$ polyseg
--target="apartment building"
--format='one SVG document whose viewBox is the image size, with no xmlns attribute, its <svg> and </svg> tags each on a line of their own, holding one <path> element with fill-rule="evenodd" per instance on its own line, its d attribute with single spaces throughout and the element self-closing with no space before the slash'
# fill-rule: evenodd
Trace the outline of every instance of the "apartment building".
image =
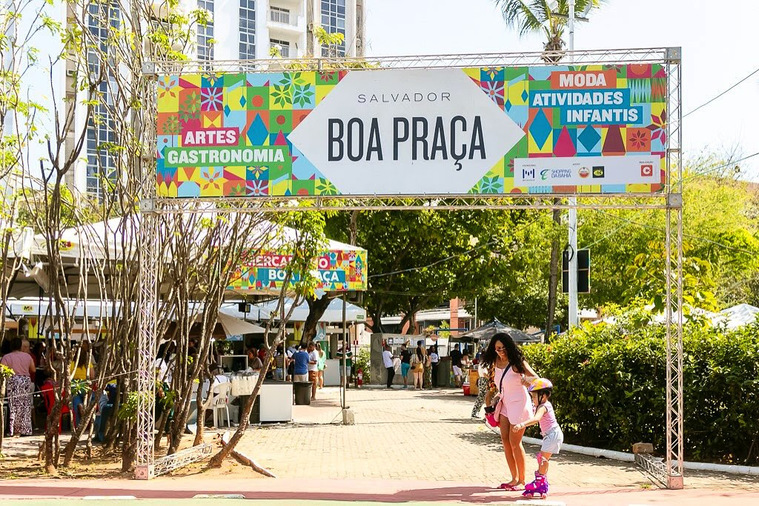
<svg viewBox="0 0 759 506">
<path fill-rule="evenodd" d="M 181 0 L 181 7 L 187 11 L 198 8 L 207 10 L 211 15 L 212 23 L 194 28 L 195 42 L 187 50 L 191 59 L 211 61 L 216 60 L 246 60 L 271 58 L 272 47 L 282 58 L 299 58 L 307 55 L 326 56 L 363 56 L 364 0 Z M 113 159 L 101 149 L 102 144 L 114 141 L 111 125 L 114 118 L 108 118 L 107 107 L 100 107 L 95 113 L 99 119 L 85 124 L 84 115 L 77 114 L 75 127 L 66 135 L 64 144 L 67 150 L 74 149 L 75 133 L 87 129 L 86 141 L 80 161 L 66 177 L 65 183 L 77 192 L 100 196 L 109 190 L 108 181 L 118 177 Z M 26 90 L 51 112 L 57 103 L 61 115 L 66 108 L 77 107 L 73 101 L 62 101 L 73 96 L 71 89 L 74 66 L 70 62 L 51 68 L 39 68 L 27 75 Z M 86 24 L 91 33 L 105 41 L 110 26 L 115 27 L 120 25 L 122 17 L 117 4 L 100 1 L 92 1 L 87 11 Z M 328 49 L 320 47 L 313 32 L 318 25 L 330 33 L 344 34 L 344 42 L 327 54 Z M 44 7 L 46 14 L 65 24 L 69 13 L 65 2 Z M 32 146 L 30 159 L 47 158 L 46 147 L 42 144 Z M 51 117 L 39 117 L 37 124 L 38 129 L 53 131 L 54 121 Z M 104 102 L 110 100 L 109 89 L 113 90 L 114 82 L 102 84 L 101 92 Z M 43 41 L 38 48 L 54 47 L 57 39 L 40 34 Z M 160 13 L 165 8 L 161 0 L 156 0 L 152 2 L 153 12 Z M 94 54 L 88 60 L 91 71 L 97 71 L 99 64 Z"/>
</svg>

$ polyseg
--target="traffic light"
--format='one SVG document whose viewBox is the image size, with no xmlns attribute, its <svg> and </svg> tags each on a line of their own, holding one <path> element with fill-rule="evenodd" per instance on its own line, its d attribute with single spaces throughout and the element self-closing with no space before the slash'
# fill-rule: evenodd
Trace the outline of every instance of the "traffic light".
<svg viewBox="0 0 759 506">
<path fill-rule="evenodd" d="M 590 253 L 588 249 L 577 250 L 577 281 L 578 293 L 590 293 Z M 563 293 L 568 293 L 569 289 L 569 250 L 563 251 L 562 266 L 562 289 Z"/>
</svg>

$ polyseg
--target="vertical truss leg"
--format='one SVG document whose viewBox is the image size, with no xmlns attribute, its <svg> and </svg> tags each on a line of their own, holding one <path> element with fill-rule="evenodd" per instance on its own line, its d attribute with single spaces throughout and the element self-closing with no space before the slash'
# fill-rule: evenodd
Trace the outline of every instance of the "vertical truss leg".
<svg viewBox="0 0 759 506">
<path fill-rule="evenodd" d="M 667 489 L 683 489 L 683 350 L 682 327 L 683 316 L 682 305 L 683 298 L 682 287 L 682 208 L 679 201 L 672 202 L 677 208 L 667 207 L 666 212 L 666 264 L 665 268 L 666 282 L 666 451 L 665 460 Z M 675 245 L 672 244 L 672 235 L 675 231 Z"/>
<path fill-rule="evenodd" d="M 140 268 L 141 299 L 139 305 L 138 371 L 137 377 L 138 397 L 137 420 L 137 449 L 135 473 L 135 479 L 151 479 L 154 475 L 154 407 L 155 395 L 154 362 L 156 338 L 155 331 L 157 292 L 156 272 L 157 266 L 156 249 L 158 215 L 150 212 L 142 214 L 141 228 L 143 257 Z"/>
</svg>

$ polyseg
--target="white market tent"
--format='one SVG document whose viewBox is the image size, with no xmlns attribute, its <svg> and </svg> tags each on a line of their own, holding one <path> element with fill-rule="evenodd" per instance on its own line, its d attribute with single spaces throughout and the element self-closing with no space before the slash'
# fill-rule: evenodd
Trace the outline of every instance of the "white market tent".
<svg viewBox="0 0 759 506">
<path fill-rule="evenodd" d="M 130 222 L 117 218 L 83 226 L 63 229 L 60 239 L 60 249 L 66 275 L 75 277 L 80 275 L 79 260 L 84 258 L 99 261 L 107 258 L 119 259 L 124 251 L 130 251 L 136 247 L 135 234 L 139 233 L 140 217 L 135 215 Z M 40 296 L 47 288 L 48 282 L 39 262 L 35 265 L 26 265 L 47 256 L 46 238 L 41 234 L 31 237 L 24 238 L 10 254 L 26 259 L 23 270 L 14 280 L 11 290 L 10 296 L 19 298 Z M 299 231 L 288 227 L 280 226 L 264 220 L 259 225 L 260 234 L 256 244 L 250 247 L 260 248 L 260 236 L 264 236 L 267 250 L 272 251 L 297 240 Z M 358 251 L 364 248 L 332 240 L 328 240 L 324 248 L 330 251 Z M 99 288 L 97 282 L 88 283 L 88 297 L 93 298 L 98 296 Z M 249 295 L 250 289 L 243 292 Z"/>
<path fill-rule="evenodd" d="M 759 308 L 752 305 L 743 303 L 723 310 L 718 314 L 717 318 L 713 319 L 713 323 L 717 325 L 724 324 L 727 329 L 732 330 L 755 322 L 759 316 Z"/>
<path fill-rule="evenodd" d="M 222 327 L 227 336 L 235 336 L 239 335 L 265 333 L 265 328 L 227 314 L 220 311 L 217 316 L 217 321 Z"/>
<path fill-rule="evenodd" d="M 91 224 L 86 226 L 63 229 L 61 236 L 61 256 L 65 258 L 80 258 L 84 256 L 89 258 L 100 259 L 106 258 L 106 250 L 112 259 L 123 250 L 130 250 L 134 245 L 133 233 L 139 229 L 139 216 L 134 216 L 134 226 L 130 225 L 125 227 L 121 218 L 116 218 Z M 275 249 L 290 242 L 297 240 L 298 231 L 289 227 L 280 226 L 264 221 L 259 225 L 260 233 L 269 235 L 269 249 Z M 32 241 L 27 241 L 32 256 L 47 256 L 46 239 L 42 234 L 36 234 Z M 360 247 L 328 239 L 326 246 L 328 250 L 363 250 Z"/>
<path fill-rule="evenodd" d="M 699 308 L 691 308 L 690 313 L 709 320 L 713 327 L 723 327 L 728 330 L 733 330 L 755 322 L 759 316 L 759 308 L 749 304 L 742 303 L 723 310 L 719 312 L 712 312 Z M 655 323 L 664 324 L 666 316 L 662 313 L 659 313 L 652 318 Z M 607 322 L 605 323 L 615 323 L 617 318 L 611 317 L 606 317 L 593 323 Z M 673 319 L 678 319 L 678 312 L 673 312 Z M 652 306 L 648 306 L 648 310 L 652 309 Z"/>
<path fill-rule="evenodd" d="M 238 303 L 224 303 L 220 309 L 220 312 L 238 318 L 259 321 L 268 320 L 271 313 L 276 307 L 276 301 L 268 302 L 250 305 L 250 309 L 247 313 L 239 311 Z M 319 321 L 327 323 L 343 322 L 342 310 L 343 300 L 337 297 L 331 301 L 327 309 Z M 362 308 L 350 303 L 346 303 L 346 321 L 351 322 L 357 321 L 362 322 L 366 320 L 366 311 Z M 304 302 L 295 308 L 290 318 L 290 321 L 299 322 L 305 321 L 309 312 L 308 304 Z M 287 299 L 285 303 L 285 313 L 291 308 L 293 303 L 292 299 Z M 275 315 L 274 319 L 278 320 L 280 315 Z"/>
</svg>

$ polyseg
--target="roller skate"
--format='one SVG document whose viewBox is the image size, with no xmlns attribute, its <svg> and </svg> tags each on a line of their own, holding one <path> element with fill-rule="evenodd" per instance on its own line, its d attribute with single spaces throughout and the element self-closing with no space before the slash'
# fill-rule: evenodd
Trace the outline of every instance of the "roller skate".
<svg viewBox="0 0 759 506">
<path fill-rule="evenodd" d="M 545 476 L 536 471 L 535 474 L 535 480 L 532 482 L 525 485 L 525 489 L 522 496 L 530 498 L 539 495 L 541 499 L 546 499 L 548 492 L 548 484 L 547 480 Z"/>
</svg>

